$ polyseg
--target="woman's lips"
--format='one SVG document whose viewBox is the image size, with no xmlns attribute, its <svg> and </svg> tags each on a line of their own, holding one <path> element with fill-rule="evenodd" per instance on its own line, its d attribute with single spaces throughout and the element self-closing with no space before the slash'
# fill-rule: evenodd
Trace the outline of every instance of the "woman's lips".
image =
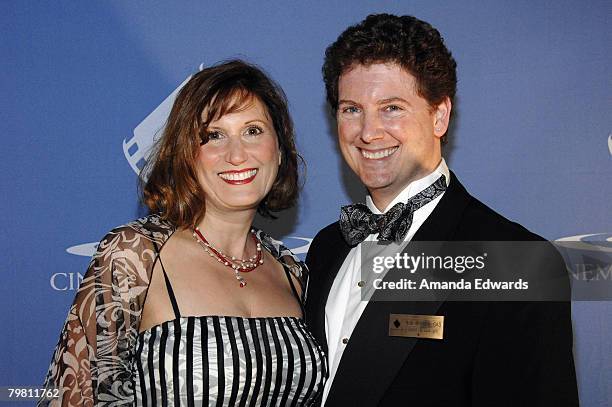
<svg viewBox="0 0 612 407">
<path fill-rule="evenodd" d="M 227 183 L 233 185 L 240 185 L 247 184 L 253 181 L 257 174 L 258 170 L 254 168 L 249 168 L 242 170 L 234 170 L 222 172 L 218 174 L 221 179 Z"/>
</svg>

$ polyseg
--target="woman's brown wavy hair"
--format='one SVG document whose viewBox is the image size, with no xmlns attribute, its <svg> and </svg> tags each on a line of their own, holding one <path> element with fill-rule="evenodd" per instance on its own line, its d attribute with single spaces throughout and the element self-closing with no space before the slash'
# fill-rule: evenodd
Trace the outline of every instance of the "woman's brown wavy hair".
<svg viewBox="0 0 612 407">
<path fill-rule="evenodd" d="M 198 181 L 195 169 L 198 152 L 201 142 L 207 142 L 206 129 L 209 123 L 228 113 L 240 110 L 254 98 L 259 99 L 267 109 L 277 135 L 282 158 L 276 179 L 269 193 L 260 203 L 257 209 L 263 216 L 274 217 L 271 212 L 289 208 L 295 204 L 298 194 L 298 159 L 302 160 L 295 148 L 293 123 L 288 111 L 286 96 L 280 87 L 258 67 L 240 60 L 232 60 L 206 68 L 194 75 L 178 93 L 163 132 L 148 163 L 142 171 L 140 187 L 143 203 L 153 212 L 158 212 L 178 228 L 193 227 L 203 218 L 205 210 L 205 194 Z M 205 110 L 206 118 L 202 117 Z"/>
</svg>

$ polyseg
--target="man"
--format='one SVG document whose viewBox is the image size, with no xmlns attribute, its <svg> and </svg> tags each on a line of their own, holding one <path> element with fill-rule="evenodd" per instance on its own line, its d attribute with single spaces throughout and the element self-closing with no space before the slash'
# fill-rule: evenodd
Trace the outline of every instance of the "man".
<svg viewBox="0 0 612 407">
<path fill-rule="evenodd" d="M 340 149 L 345 160 L 368 190 L 366 205 L 353 205 L 343 208 L 341 221 L 324 228 L 313 240 L 307 258 L 311 276 L 306 311 L 308 325 L 328 354 L 330 375 L 321 400 L 325 406 L 578 406 L 575 372 L 573 361 L 570 307 L 569 302 L 473 302 L 361 301 L 363 282 L 360 271 L 362 240 L 429 241 L 530 241 L 542 239 L 496 213 L 468 194 L 442 158 L 442 147 L 450 121 L 456 87 L 456 64 L 437 30 L 412 16 L 370 15 L 358 25 L 349 28 L 327 49 L 323 71 L 329 105 L 336 116 Z M 391 314 L 412 317 L 418 323 L 431 316 L 443 317 L 444 328 L 439 339 L 389 335 Z M 384 229 L 385 222 L 371 221 L 391 212 L 408 220 L 398 230 Z M 403 212 L 410 207 L 416 210 L 408 215 Z"/>
</svg>

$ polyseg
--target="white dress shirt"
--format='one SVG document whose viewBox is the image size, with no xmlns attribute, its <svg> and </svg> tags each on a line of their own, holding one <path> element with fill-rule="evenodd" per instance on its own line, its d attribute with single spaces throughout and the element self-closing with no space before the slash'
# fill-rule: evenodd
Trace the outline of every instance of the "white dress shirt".
<svg viewBox="0 0 612 407">
<path fill-rule="evenodd" d="M 328 346 L 329 377 L 325 385 L 322 401 L 324 406 L 345 348 L 357 323 L 368 303 L 368 300 L 362 300 L 363 293 L 361 288 L 364 284 L 360 269 L 362 244 L 359 244 L 350 251 L 339 270 L 331 287 L 325 309 L 325 327 Z M 450 173 L 443 157 L 437 168 L 430 174 L 418 180 L 413 181 L 403 190 L 393 200 L 382 212 L 375 206 L 370 196 L 366 196 L 366 204 L 371 211 L 376 214 L 385 213 L 396 204 L 400 202 L 406 203 L 410 198 L 429 186 L 442 175 L 446 176 L 447 186 L 450 180 Z M 413 217 L 413 221 L 404 240 L 404 247 L 409 242 L 437 205 L 444 193 L 415 211 Z M 377 234 L 368 235 L 367 241 L 376 241 Z"/>
</svg>

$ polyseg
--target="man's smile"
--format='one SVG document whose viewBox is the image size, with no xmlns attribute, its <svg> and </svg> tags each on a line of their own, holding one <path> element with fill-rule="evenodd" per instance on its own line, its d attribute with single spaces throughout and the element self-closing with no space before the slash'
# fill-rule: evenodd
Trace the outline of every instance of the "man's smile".
<svg viewBox="0 0 612 407">
<path fill-rule="evenodd" d="M 370 150 L 361 148 L 357 148 L 360 150 L 362 157 L 372 160 L 378 160 L 383 159 L 390 156 L 398 150 L 399 146 L 395 146 L 393 147 L 376 150 Z"/>
</svg>

